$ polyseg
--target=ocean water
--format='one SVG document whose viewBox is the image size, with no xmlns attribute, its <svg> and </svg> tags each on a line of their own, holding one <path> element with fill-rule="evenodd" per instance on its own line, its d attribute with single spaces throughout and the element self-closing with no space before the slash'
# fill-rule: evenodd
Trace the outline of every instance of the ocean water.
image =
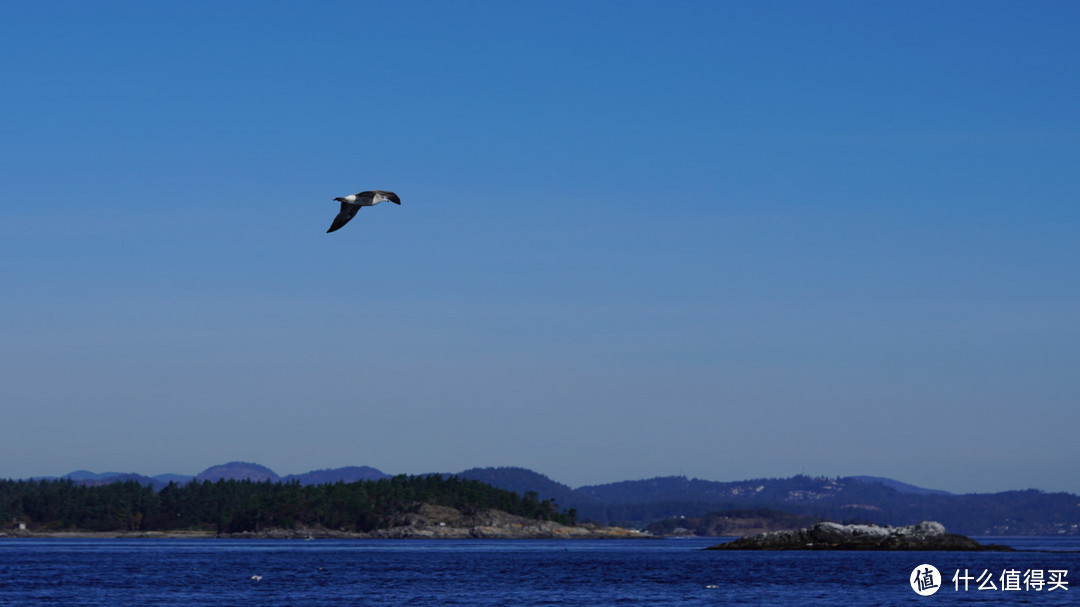
<svg viewBox="0 0 1080 607">
<path fill-rule="evenodd" d="M 0 605 L 213 605 L 217 606 L 444 605 L 761 605 L 765 606 L 836 605 L 995 604 L 1080 605 L 1080 539 L 1036 538 L 979 538 L 1024 549 L 1015 553 L 891 552 L 724 552 L 700 550 L 718 539 L 662 540 L 547 541 L 539 540 L 328 540 L 0 539 Z M 1007 571 L 1064 570 L 1068 590 L 1003 590 L 1000 575 Z M 918 596 L 908 582 L 913 568 L 924 563 L 936 566 L 942 573 L 941 589 L 931 597 Z M 966 569 L 974 577 L 989 571 L 998 589 L 954 588 L 952 574 Z"/>
</svg>

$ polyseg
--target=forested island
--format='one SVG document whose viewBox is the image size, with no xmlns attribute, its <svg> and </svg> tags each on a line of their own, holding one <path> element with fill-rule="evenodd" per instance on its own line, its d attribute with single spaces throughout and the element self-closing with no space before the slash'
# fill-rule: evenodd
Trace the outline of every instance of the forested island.
<svg viewBox="0 0 1080 607">
<path fill-rule="evenodd" d="M 197 475 L 165 474 L 150 477 L 139 474 L 78 470 L 61 479 L 43 478 L 0 482 L 0 535 L 6 524 L 21 522 L 39 531 L 80 528 L 125 529 L 134 534 L 152 524 L 167 531 L 199 529 L 201 533 L 268 534 L 268 529 L 304 531 L 313 520 L 318 528 L 352 534 L 411 534 L 433 532 L 446 537 L 452 527 L 482 534 L 492 532 L 491 518 L 482 512 L 510 512 L 524 521 L 501 523 L 504 530 L 533 521 L 549 526 L 578 521 L 560 530 L 607 526 L 643 529 L 653 536 L 730 536 L 804 527 L 826 520 L 849 524 L 912 525 L 924 520 L 937 520 L 954 532 L 969 535 L 1023 535 L 1074 536 L 1080 534 L 1080 495 L 1030 490 L 958 495 L 878 477 L 798 477 L 720 482 L 680 477 L 664 477 L 572 488 L 533 471 L 514 467 L 476 468 L 456 473 L 430 473 L 415 478 L 478 482 L 510 493 L 474 503 L 453 497 L 454 490 L 422 511 L 420 499 L 389 505 L 384 501 L 396 492 L 365 484 L 366 506 L 349 506 L 351 514 L 318 515 L 326 499 L 344 501 L 354 490 L 318 488 L 365 481 L 413 485 L 412 477 L 394 477 L 369 466 L 350 466 L 282 476 L 256 463 L 231 462 L 210 467 Z M 81 486 L 108 486 L 130 481 L 153 491 L 133 487 L 88 497 L 59 481 Z M 205 488 L 221 481 L 282 484 L 282 489 Z M 159 519 L 177 502 L 184 506 L 167 522 Z M 206 495 L 214 504 L 199 504 L 197 495 Z M 533 534 L 555 533 L 550 529 L 530 529 Z M 127 517 L 139 517 L 150 522 L 133 524 Z M 122 505 L 101 510 L 102 502 Z M 447 512 L 461 506 L 461 517 Z M 292 528 L 276 526 L 291 521 Z M 337 518 L 348 518 L 343 526 Z"/>
<path fill-rule="evenodd" d="M 183 484 L 170 483 L 159 491 L 131 480 L 90 487 L 68 479 L 0 481 L 0 520 L 11 521 L 13 529 L 23 528 L 27 533 L 68 531 L 137 532 L 199 531 L 228 536 L 290 536 L 289 530 L 302 530 L 303 535 L 367 534 L 372 537 L 455 537 L 463 534 L 455 529 L 466 528 L 466 535 L 523 536 L 575 536 L 601 533 L 597 528 L 579 529 L 576 510 L 560 510 L 552 500 L 542 499 L 534 492 L 520 494 L 476 481 L 445 475 L 400 476 L 380 480 L 314 485 L 286 482 L 237 480 L 195 481 Z"/>
</svg>

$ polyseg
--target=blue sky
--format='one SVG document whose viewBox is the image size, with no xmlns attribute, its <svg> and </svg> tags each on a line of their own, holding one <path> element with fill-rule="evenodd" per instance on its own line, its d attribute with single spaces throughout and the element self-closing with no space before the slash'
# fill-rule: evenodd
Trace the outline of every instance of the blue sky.
<svg viewBox="0 0 1080 607">
<path fill-rule="evenodd" d="M 1080 6 L 1072 2 L 904 2 L 27 2 L 9 6 L 0 27 L 0 182 L 4 183 L 0 220 L 0 387 L 5 431 L 0 446 L 0 478 L 63 474 L 76 469 L 191 473 L 230 460 L 258 461 L 282 474 L 349 465 L 371 465 L 391 473 L 457 471 L 476 466 L 524 465 L 573 486 L 676 474 L 712 479 L 870 474 L 963 493 L 1032 488 L 1078 492 L 1080 401 L 1080 80 Z M 404 204 L 366 208 L 340 232 L 324 233 L 337 211 L 333 197 L 368 189 L 396 190 Z"/>
</svg>

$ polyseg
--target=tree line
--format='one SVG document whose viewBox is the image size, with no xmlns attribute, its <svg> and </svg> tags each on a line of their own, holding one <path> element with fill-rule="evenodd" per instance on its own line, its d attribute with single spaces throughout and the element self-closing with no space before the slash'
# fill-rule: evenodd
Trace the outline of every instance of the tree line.
<svg viewBox="0 0 1080 607">
<path fill-rule="evenodd" d="M 442 475 L 402 475 L 383 480 L 303 486 L 298 482 L 256 482 L 245 480 L 195 481 L 184 484 L 172 483 L 158 491 L 132 480 L 97 486 L 83 485 L 69 479 L 51 480 L 0 480 L 0 521 L 24 522 L 32 528 L 51 530 L 133 531 L 211 530 L 221 534 L 302 526 L 362 532 L 391 527 L 402 515 L 417 511 L 423 503 L 454 508 L 466 514 L 492 509 L 537 520 L 548 520 L 567 525 L 576 525 L 576 510 L 560 511 L 555 503 L 530 492 L 521 495 L 480 482 Z"/>
</svg>

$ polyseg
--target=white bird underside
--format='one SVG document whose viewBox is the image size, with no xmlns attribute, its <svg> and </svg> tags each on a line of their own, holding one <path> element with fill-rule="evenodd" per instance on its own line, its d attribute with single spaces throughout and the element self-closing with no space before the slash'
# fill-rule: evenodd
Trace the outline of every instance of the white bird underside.
<svg viewBox="0 0 1080 607">
<path fill-rule="evenodd" d="M 342 203 L 339 211 L 327 233 L 333 232 L 339 229 L 351 220 L 362 207 L 375 205 L 383 201 L 388 200 L 400 205 L 400 198 L 394 193 L 389 191 L 376 190 L 363 192 L 333 199 Z"/>
</svg>

